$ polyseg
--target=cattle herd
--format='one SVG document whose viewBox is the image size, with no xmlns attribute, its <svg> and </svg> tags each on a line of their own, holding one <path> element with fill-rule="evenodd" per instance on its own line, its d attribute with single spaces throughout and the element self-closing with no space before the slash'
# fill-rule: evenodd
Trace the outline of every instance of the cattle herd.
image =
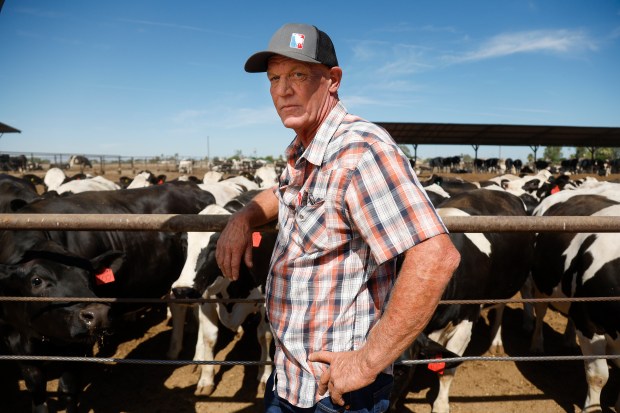
<svg viewBox="0 0 620 413">
<path fill-rule="evenodd" d="M 246 318 L 255 316 L 260 358 L 265 365 L 258 371 L 257 392 L 261 392 L 271 371 L 270 347 L 273 343 L 263 306 L 258 300 L 234 301 L 234 299 L 261 299 L 276 231 L 253 233 L 254 267 L 243 267 L 240 280 L 232 282 L 223 277 L 214 259 L 218 232 L 173 233 L 149 231 L 73 231 L 0 229 L 0 296 L 13 299 L 0 301 L 0 354 L 27 356 L 93 356 L 95 346 L 105 345 L 105 338 L 125 323 L 132 323 L 130 316 L 144 304 L 123 302 L 97 302 L 96 298 L 168 298 L 172 332 L 167 354 L 153 354 L 153 358 L 177 358 L 183 345 L 184 328 L 190 313 L 198 323 L 198 337 L 193 349 L 195 360 L 212 360 L 219 327 L 237 331 Z M 620 297 L 620 233 L 509 232 L 493 233 L 451 233 L 452 240 L 463 258 L 444 294 L 443 300 L 492 300 L 516 297 Z M 260 190 L 277 183 L 276 169 L 268 165 L 250 175 L 225 176 L 217 172 L 208 172 L 201 178 L 185 175 L 173 181 L 146 171 L 115 182 L 81 173 L 69 178 L 62 169 L 50 168 L 42 179 L 34 175 L 0 175 L 0 214 L 183 214 L 228 215 L 242 207 Z M 470 182 L 435 174 L 420 182 L 441 216 L 620 216 L 620 183 L 589 178 L 579 180 L 544 169 L 535 174 L 500 174 L 486 181 Z M 582 397 L 583 412 L 601 411 L 601 392 L 611 374 L 618 374 L 620 359 L 604 357 L 620 354 L 620 300 L 587 301 L 552 304 L 568 318 L 567 335 L 577 340 L 584 356 L 595 356 L 584 361 L 587 391 Z M 463 355 L 475 332 L 474 325 L 481 314 L 481 304 L 440 304 L 424 333 L 403 357 L 433 357 L 440 353 L 448 362 L 438 371 L 439 389 L 432 407 L 434 413 L 450 411 L 449 390 L 459 363 L 450 363 L 448 358 Z M 46 372 L 49 363 L 28 358 L 16 361 L 31 398 L 33 412 L 49 412 Z M 82 388 L 79 363 L 62 362 L 57 394 L 68 412 L 78 411 Z M 531 354 L 544 354 L 543 325 L 547 305 L 525 306 L 524 331 L 531 334 Z M 204 364 L 194 394 L 208 397 L 217 386 L 212 365 Z M 400 366 L 392 402 L 395 411 L 402 407 L 402 398 L 413 368 Z M 503 353 L 501 326 L 503 305 L 498 305 L 490 341 L 493 353 Z M 216 297 L 222 301 L 192 304 L 179 299 Z M 620 396 L 614 407 L 620 413 Z"/>
<path fill-rule="evenodd" d="M 462 156 L 455 155 L 448 157 L 434 157 L 419 165 L 419 170 L 428 170 L 434 173 L 448 172 L 453 173 L 488 172 L 502 174 L 532 173 L 536 170 L 541 170 L 546 169 L 554 173 L 562 174 L 567 173 L 571 174 L 582 173 L 594 174 L 601 176 L 608 176 L 612 174 L 620 173 L 620 159 L 580 158 L 563 159 L 558 162 L 553 162 L 543 159 L 539 159 L 529 164 L 524 164 L 521 159 L 503 158 L 476 158 L 466 164 Z"/>
</svg>

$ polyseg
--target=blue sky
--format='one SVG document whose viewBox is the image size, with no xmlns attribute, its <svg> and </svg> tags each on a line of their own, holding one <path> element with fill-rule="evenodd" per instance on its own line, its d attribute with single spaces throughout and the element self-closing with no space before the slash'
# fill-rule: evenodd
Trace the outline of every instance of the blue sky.
<svg viewBox="0 0 620 413">
<path fill-rule="evenodd" d="M 312 23 L 331 35 L 344 75 L 339 96 L 349 111 L 372 121 L 602 126 L 620 126 L 620 0 L 487 0 L 413 1 L 213 2 L 198 0 L 176 1 L 5 0 L 0 19 L 0 121 L 20 129 L 22 134 L 4 134 L 0 140 L 0 151 L 105 154 L 128 156 L 230 156 L 239 151 L 248 156 L 279 156 L 294 135 L 282 126 L 272 106 L 265 74 L 247 74 L 242 68 L 249 55 L 265 48 L 273 32 L 286 22 Z M 532 151 L 527 147 L 481 146 L 478 157 L 525 157 Z M 418 146 L 419 158 L 473 153 L 471 146 Z"/>
</svg>

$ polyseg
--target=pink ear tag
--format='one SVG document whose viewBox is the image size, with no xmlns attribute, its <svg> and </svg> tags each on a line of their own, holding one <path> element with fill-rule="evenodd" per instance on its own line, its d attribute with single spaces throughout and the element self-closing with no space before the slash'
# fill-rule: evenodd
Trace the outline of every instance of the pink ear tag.
<svg viewBox="0 0 620 413">
<path fill-rule="evenodd" d="M 115 281 L 115 278 L 112 269 L 106 267 L 103 271 L 95 276 L 96 280 L 96 284 L 99 285 L 110 283 Z"/>
<path fill-rule="evenodd" d="M 252 243 L 254 248 L 255 248 L 259 247 L 262 239 L 262 235 L 258 232 L 254 232 L 252 235 Z"/>
</svg>

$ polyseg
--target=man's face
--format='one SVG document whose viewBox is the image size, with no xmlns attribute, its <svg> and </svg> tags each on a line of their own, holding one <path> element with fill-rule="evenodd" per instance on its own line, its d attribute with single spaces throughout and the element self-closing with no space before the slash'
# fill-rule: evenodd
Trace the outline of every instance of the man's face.
<svg viewBox="0 0 620 413">
<path fill-rule="evenodd" d="M 269 60 L 267 74 L 270 84 L 270 92 L 276 109 L 285 127 L 295 130 L 298 135 L 303 136 L 315 133 L 323 120 L 329 112 L 328 108 L 330 93 L 330 70 L 323 65 L 306 63 L 279 56 L 274 56 Z"/>
</svg>

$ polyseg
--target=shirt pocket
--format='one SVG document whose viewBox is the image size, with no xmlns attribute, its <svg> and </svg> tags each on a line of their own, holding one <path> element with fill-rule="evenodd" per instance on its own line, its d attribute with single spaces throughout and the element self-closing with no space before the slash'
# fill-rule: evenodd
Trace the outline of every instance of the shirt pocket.
<svg viewBox="0 0 620 413">
<path fill-rule="evenodd" d="M 324 251 L 331 250 L 333 236 L 330 233 L 327 222 L 329 203 L 323 199 L 299 208 L 295 215 L 294 226 L 298 242 L 301 247 L 306 254 L 318 253 Z"/>
</svg>

